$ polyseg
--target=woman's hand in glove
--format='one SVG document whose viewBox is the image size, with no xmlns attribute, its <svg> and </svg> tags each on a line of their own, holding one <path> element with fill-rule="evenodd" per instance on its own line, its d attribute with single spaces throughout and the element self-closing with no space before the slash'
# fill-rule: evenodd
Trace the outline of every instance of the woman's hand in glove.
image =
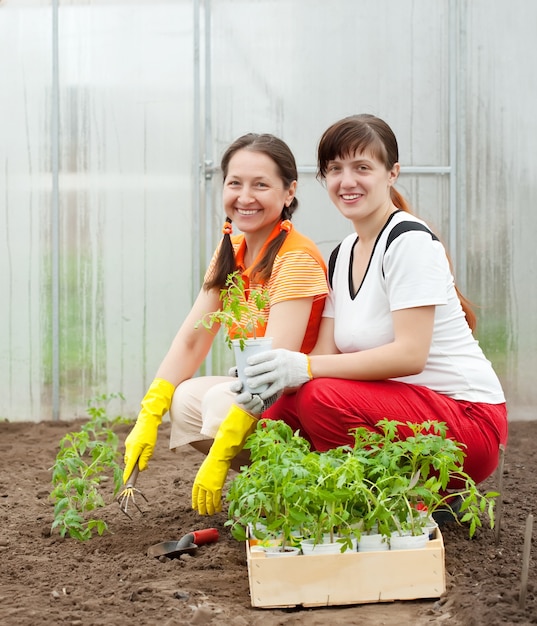
<svg viewBox="0 0 537 626">
<path fill-rule="evenodd" d="M 158 428 L 162 420 L 162 416 L 169 410 L 175 389 L 174 385 L 166 380 L 157 378 L 152 383 L 142 401 L 141 410 L 134 426 L 125 441 L 125 447 L 123 481 L 127 483 L 137 463 L 141 472 L 145 470 L 152 455 L 156 444 L 158 433 Z"/>
<path fill-rule="evenodd" d="M 241 380 L 239 379 L 230 383 L 230 389 L 233 393 L 238 394 L 234 402 L 249 413 L 255 415 L 259 415 L 264 409 L 264 403 L 260 396 L 256 394 L 254 395 L 246 390 Z"/>
<path fill-rule="evenodd" d="M 226 417 L 220 426 L 207 456 L 197 473 L 192 490 L 192 508 L 198 511 L 200 515 L 211 515 L 222 510 L 221 496 L 223 487 L 232 461 L 242 449 L 246 440 L 256 427 L 258 421 L 240 407 L 232 405 Z"/>
<path fill-rule="evenodd" d="M 249 357 L 247 361 L 248 365 L 243 372 L 247 380 L 247 384 L 252 390 L 265 384 L 269 385 L 267 389 L 259 394 L 260 399 L 265 400 L 277 394 L 281 394 L 285 388 L 296 388 L 312 379 L 308 355 L 283 349 L 277 349 L 260 353 Z M 239 400 L 240 396 L 236 400 L 242 404 Z"/>
<path fill-rule="evenodd" d="M 259 394 L 253 394 L 244 388 L 243 382 L 239 379 L 230 384 L 230 390 L 234 393 L 238 394 L 234 402 L 239 405 L 252 415 L 259 415 L 277 401 L 282 394 L 275 394 L 264 400 Z"/>
</svg>

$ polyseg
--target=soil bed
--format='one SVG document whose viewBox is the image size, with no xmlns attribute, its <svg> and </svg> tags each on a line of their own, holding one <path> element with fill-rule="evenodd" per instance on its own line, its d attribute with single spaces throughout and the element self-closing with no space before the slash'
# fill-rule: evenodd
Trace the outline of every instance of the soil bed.
<svg viewBox="0 0 537 626">
<path fill-rule="evenodd" d="M 446 551 L 447 592 L 442 599 L 323 608 L 272 610 L 251 608 L 244 546 L 234 541 L 224 527 L 225 513 L 202 519 L 190 507 L 191 486 L 202 457 L 188 448 L 175 455 L 167 449 L 169 424 L 163 424 L 150 470 L 142 473 L 138 483 L 150 503 L 143 505 L 145 515 L 133 514 L 132 521 L 122 514 L 114 500 L 98 513 L 108 523 L 111 533 L 81 543 L 50 532 L 54 509 L 49 499 L 51 470 L 62 435 L 80 427 L 80 422 L 0 423 L 0 428 L 0 518 L 3 532 L 0 538 L 1 569 L 0 588 L 0 624 L 32 626 L 55 624 L 114 626 L 125 624 L 150 625 L 301 626 L 383 624 L 446 624 L 458 626 L 505 624 L 537 624 L 536 555 L 532 548 L 525 608 L 519 608 L 519 598 L 525 525 L 528 513 L 536 514 L 537 490 L 537 458 L 535 454 L 536 422 L 512 422 L 505 458 L 503 512 L 499 545 L 491 529 L 479 529 L 471 541 L 466 528 L 451 524 L 443 528 Z M 171 560 L 148 557 L 145 550 L 154 543 L 178 539 L 189 532 L 213 526 L 221 531 L 218 543 L 201 546 L 195 554 Z M 495 475 L 482 486 L 488 489 L 498 488 Z M 123 427 L 122 440 L 128 429 Z"/>
</svg>

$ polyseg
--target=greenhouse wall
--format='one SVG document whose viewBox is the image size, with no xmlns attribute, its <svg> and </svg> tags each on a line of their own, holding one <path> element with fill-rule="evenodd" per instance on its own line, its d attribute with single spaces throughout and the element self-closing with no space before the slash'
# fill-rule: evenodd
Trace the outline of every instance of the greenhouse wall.
<svg viewBox="0 0 537 626">
<path fill-rule="evenodd" d="M 118 411 L 133 416 L 170 343 L 199 290 L 205 267 L 220 237 L 223 217 L 218 163 L 225 146 L 244 132 L 271 132 L 283 138 L 295 153 L 299 167 L 297 227 L 316 241 L 326 257 L 351 227 L 336 211 L 315 176 L 315 150 L 320 135 L 331 122 L 351 113 L 370 112 L 387 120 L 398 137 L 402 170 L 398 185 L 418 215 L 432 224 L 450 252 L 458 285 L 476 306 L 479 321 L 476 335 L 503 382 L 512 420 L 537 418 L 537 315 L 537 249 L 532 238 L 537 229 L 536 137 L 537 123 L 537 48 L 534 43 L 537 4 L 531 0 L 339 0 L 295 0 L 43 1 L 5 0 L 0 3 L 0 115 L 3 122 L 0 160 L 0 419 L 37 421 L 81 417 L 95 395 L 123 394 Z M 230 355 L 219 339 L 200 373 L 227 371 Z"/>
</svg>

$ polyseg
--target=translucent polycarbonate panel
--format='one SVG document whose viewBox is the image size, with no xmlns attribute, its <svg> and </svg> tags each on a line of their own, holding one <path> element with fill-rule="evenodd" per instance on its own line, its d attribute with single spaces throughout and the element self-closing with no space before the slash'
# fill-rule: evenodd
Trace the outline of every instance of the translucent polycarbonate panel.
<svg viewBox="0 0 537 626">
<path fill-rule="evenodd" d="M 461 63 L 461 83 L 465 97 L 459 105 L 465 111 L 464 146 L 466 159 L 467 187 L 465 196 L 469 295 L 479 306 L 479 338 L 503 380 L 512 417 L 537 419 L 537 387 L 534 380 L 537 367 L 537 247 L 534 242 L 537 229 L 537 186 L 535 182 L 537 122 L 535 114 L 537 103 L 537 49 L 533 42 L 537 23 L 537 4 L 523 0 L 507 3 L 479 1 L 465 3 L 464 25 L 467 35 L 464 67 Z"/>
<path fill-rule="evenodd" d="M 300 164 L 313 164 L 316 144 L 323 130 L 332 122 L 345 115 L 361 112 L 371 112 L 386 118 L 397 133 L 403 148 L 401 155 L 405 164 L 446 164 L 448 159 L 448 136 L 445 131 L 448 118 L 448 2 L 372 0 L 341 0 L 329 5 L 323 0 L 279 0 L 273 1 L 223 0 L 213 3 L 213 114 L 216 145 L 220 150 L 236 135 L 251 130 L 273 132 L 284 137 L 292 147 Z"/>
<path fill-rule="evenodd" d="M 124 409 L 133 413 L 191 302 L 192 276 L 193 99 L 193 54 L 192 3 L 186 2 L 109 3 L 61 2 L 58 14 L 59 126 L 59 332 L 60 416 L 68 418 L 83 412 L 89 399 L 95 394 L 121 392 L 128 398 Z M 8 293 L 7 325 L 2 324 L 2 342 L 0 415 L 15 419 L 42 419 L 51 417 L 52 387 L 53 316 L 51 249 L 52 210 L 51 109 L 53 105 L 51 8 L 16 8 L 0 8 L 2 75 L 4 81 L 2 115 L 9 139 L 3 146 L 4 217 L 7 248 L 2 253 L 2 293 Z"/>
<path fill-rule="evenodd" d="M 64 402 L 69 406 L 102 389 L 123 392 L 132 404 L 139 402 L 190 303 L 192 251 L 191 225 L 192 171 L 192 80 L 193 71 L 192 10 L 190 2 L 166 3 L 151 2 L 135 5 L 69 6 L 61 9 L 59 49 L 60 63 L 61 158 L 60 163 L 62 307 L 61 367 Z"/>
<path fill-rule="evenodd" d="M 39 419 L 50 416 L 41 408 L 44 389 L 51 379 L 45 364 L 51 360 L 43 340 L 47 321 L 42 305 L 48 296 L 47 269 L 50 265 L 50 251 L 48 247 L 48 224 L 51 186 L 50 159 L 51 29 L 51 14 L 48 8 L 34 5 L 18 8 L 15 2 L 0 4 L 0 74 L 2 81 L 0 96 L 1 141 L 0 146 L 0 368 L 0 419 Z"/>
</svg>

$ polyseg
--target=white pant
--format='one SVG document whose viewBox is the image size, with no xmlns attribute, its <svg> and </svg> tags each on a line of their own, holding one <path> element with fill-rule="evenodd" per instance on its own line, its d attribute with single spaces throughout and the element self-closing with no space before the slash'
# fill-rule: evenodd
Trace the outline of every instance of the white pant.
<svg viewBox="0 0 537 626">
<path fill-rule="evenodd" d="M 189 379 L 180 384 L 175 390 L 169 412 L 171 424 L 170 445 L 171 450 L 195 441 L 214 439 L 220 425 L 226 416 L 236 397 L 234 393 L 229 390 L 230 383 L 235 379 L 228 376 L 203 376 Z"/>
</svg>

